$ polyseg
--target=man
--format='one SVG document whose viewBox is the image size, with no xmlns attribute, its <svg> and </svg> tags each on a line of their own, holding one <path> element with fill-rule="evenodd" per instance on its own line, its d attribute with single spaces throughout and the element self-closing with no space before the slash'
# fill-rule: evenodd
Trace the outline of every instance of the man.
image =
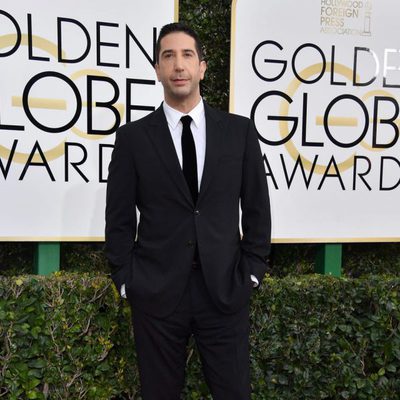
<svg viewBox="0 0 400 400">
<path fill-rule="evenodd" d="M 121 295 L 125 293 L 132 307 L 134 333 L 143 400 L 178 400 L 183 387 L 187 344 L 190 336 L 194 335 L 201 359 L 206 381 L 215 400 L 250 399 L 248 334 L 249 330 L 249 300 L 252 289 L 263 279 L 270 245 L 270 217 L 266 178 L 257 136 L 252 122 L 248 119 L 212 109 L 201 98 L 199 85 L 206 71 L 201 45 L 195 32 L 179 22 L 162 27 L 156 46 L 156 74 L 164 89 L 164 102 L 157 110 L 138 121 L 127 124 L 118 130 L 108 178 L 106 217 L 106 254 L 113 269 L 112 278 Z M 239 230 L 239 203 L 242 211 L 242 239 Z M 137 227 L 136 208 L 140 211 L 140 220 Z"/>
</svg>

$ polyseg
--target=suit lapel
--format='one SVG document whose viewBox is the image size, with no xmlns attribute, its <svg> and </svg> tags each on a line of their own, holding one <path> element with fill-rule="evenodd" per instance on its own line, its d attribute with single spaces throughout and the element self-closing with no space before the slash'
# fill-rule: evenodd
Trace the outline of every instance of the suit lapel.
<svg viewBox="0 0 400 400">
<path fill-rule="evenodd" d="M 206 123 L 206 148 L 205 161 L 199 195 L 198 202 L 201 200 L 210 183 L 215 172 L 218 166 L 218 161 L 220 153 L 222 132 L 223 128 L 218 113 L 205 103 L 204 102 Z"/>
<path fill-rule="evenodd" d="M 188 201 L 193 205 L 193 200 L 181 168 L 171 136 L 166 118 L 161 105 L 154 113 L 150 125 L 149 136 L 152 141 L 155 148 L 166 168 L 179 189 Z"/>
</svg>

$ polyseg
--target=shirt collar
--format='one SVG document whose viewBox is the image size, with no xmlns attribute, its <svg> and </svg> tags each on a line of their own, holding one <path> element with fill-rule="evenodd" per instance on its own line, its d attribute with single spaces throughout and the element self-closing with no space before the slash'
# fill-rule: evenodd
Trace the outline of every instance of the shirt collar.
<svg viewBox="0 0 400 400">
<path fill-rule="evenodd" d="M 202 97 L 199 102 L 190 112 L 186 114 L 179 111 L 169 106 L 164 100 L 163 104 L 163 108 L 168 124 L 172 130 L 175 130 L 182 116 L 186 115 L 190 115 L 197 129 L 199 128 L 202 118 L 204 118 L 204 105 Z"/>
</svg>

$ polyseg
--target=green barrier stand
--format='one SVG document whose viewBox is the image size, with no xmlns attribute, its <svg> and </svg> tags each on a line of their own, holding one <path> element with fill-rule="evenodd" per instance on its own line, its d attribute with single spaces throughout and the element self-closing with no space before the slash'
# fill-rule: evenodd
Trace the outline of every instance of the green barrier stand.
<svg viewBox="0 0 400 400">
<path fill-rule="evenodd" d="M 48 275 L 54 272 L 59 271 L 60 265 L 60 243 L 56 242 L 42 242 L 37 244 L 35 251 L 34 262 L 34 273 L 40 275 Z"/>
<path fill-rule="evenodd" d="M 341 276 L 342 258 L 342 244 L 323 244 L 318 246 L 317 251 L 315 268 L 315 272 L 321 274 L 334 276 L 339 277 Z"/>
</svg>

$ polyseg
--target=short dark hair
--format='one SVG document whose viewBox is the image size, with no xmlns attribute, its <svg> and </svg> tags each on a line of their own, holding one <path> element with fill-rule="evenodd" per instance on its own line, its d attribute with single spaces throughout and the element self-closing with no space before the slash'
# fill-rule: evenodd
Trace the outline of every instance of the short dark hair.
<svg viewBox="0 0 400 400">
<path fill-rule="evenodd" d="M 200 61 L 204 60 L 204 54 L 201 42 L 198 35 L 193 29 L 186 25 L 177 21 L 176 23 L 171 23 L 166 25 L 161 28 L 156 44 L 156 52 L 155 56 L 157 65 L 159 63 L 159 59 L 161 46 L 161 41 L 166 35 L 177 32 L 182 32 L 190 36 L 194 39 L 195 43 L 196 50 Z"/>
</svg>

